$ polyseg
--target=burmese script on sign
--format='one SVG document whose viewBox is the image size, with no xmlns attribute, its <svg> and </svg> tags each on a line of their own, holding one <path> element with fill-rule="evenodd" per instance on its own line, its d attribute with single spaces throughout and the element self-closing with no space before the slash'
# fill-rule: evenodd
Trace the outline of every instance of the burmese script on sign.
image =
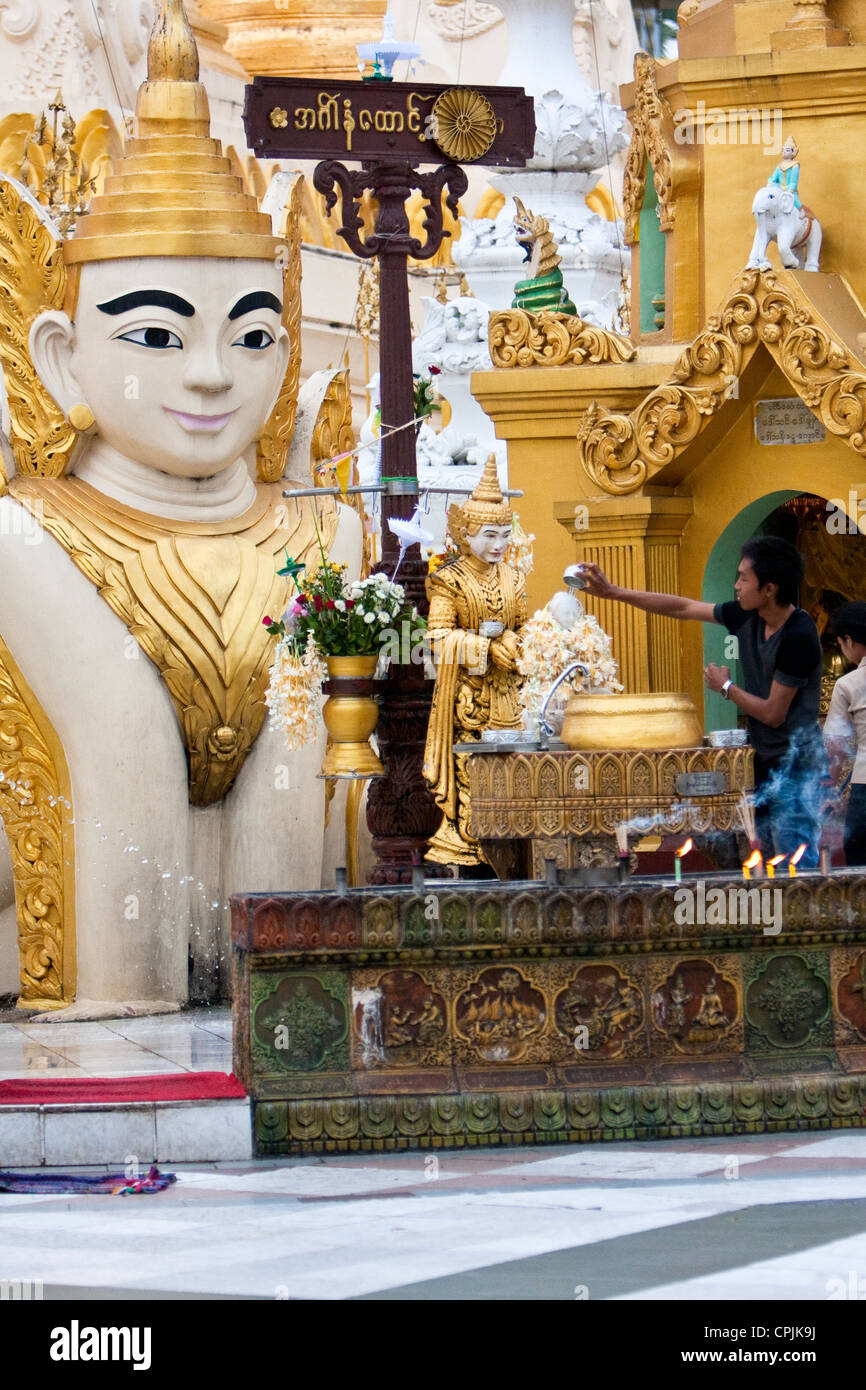
<svg viewBox="0 0 866 1390">
<path fill-rule="evenodd" d="M 447 161 L 523 166 L 534 149 L 535 125 L 533 100 L 520 88 L 492 87 L 444 87 L 432 84 L 365 81 L 329 82 L 313 79 L 256 77 L 246 90 L 244 122 L 250 147 L 261 156 L 319 158 L 346 158 L 353 160 L 406 158 L 414 162 L 438 164 Z"/>
<path fill-rule="evenodd" d="M 824 441 L 826 431 L 823 425 L 798 397 L 769 399 L 757 402 L 755 408 L 755 432 L 758 442 L 764 445 L 793 445 L 814 443 Z"/>
</svg>

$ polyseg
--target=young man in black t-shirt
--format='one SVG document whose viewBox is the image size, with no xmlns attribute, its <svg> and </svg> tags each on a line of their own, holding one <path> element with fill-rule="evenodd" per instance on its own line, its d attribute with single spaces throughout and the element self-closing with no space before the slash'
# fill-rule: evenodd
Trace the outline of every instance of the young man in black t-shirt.
<svg viewBox="0 0 866 1390">
<path fill-rule="evenodd" d="M 734 588 L 736 600 L 715 605 L 677 596 L 617 588 L 594 563 L 583 566 L 589 593 L 665 616 L 720 624 L 737 637 L 745 689 L 733 684 L 728 667 L 711 664 L 704 670 L 707 687 L 732 701 L 748 718 L 750 739 L 755 751 L 756 813 L 764 855 L 793 852 L 801 842 L 808 844 L 802 862 L 809 867 L 818 864 L 819 818 L 826 767 L 818 718 L 822 667 L 820 642 L 814 620 L 794 603 L 805 567 L 796 547 L 778 537 L 750 539 L 743 547 Z"/>
</svg>

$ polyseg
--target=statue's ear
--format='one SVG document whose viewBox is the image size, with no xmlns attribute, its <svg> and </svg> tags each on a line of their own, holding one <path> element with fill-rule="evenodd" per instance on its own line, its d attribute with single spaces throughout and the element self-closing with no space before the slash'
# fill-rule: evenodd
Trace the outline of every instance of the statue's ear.
<svg viewBox="0 0 866 1390">
<path fill-rule="evenodd" d="M 82 393 L 71 370 L 71 361 L 75 345 L 75 329 L 67 314 L 54 310 L 42 312 L 35 320 L 31 328 L 29 342 L 31 358 L 42 382 L 66 416 L 75 404 L 83 403 Z"/>
</svg>

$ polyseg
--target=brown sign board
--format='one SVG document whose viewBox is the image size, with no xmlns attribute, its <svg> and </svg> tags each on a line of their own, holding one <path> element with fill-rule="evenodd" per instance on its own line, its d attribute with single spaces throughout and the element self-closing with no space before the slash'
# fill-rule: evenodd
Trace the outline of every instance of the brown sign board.
<svg viewBox="0 0 866 1390">
<path fill-rule="evenodd" d="M 431 84 L 376 81 L 327 82 L 323 80 L 256 76 L 246 90 L 244 121 L 249 146 L 258 157 L 353 161 L 407 159 L 414 165 L 449 162 L 522 167 L 534 150 L 535 122 L 533 99 L 520 88 L 492 87 L 449 87 Z"/>
</svg>

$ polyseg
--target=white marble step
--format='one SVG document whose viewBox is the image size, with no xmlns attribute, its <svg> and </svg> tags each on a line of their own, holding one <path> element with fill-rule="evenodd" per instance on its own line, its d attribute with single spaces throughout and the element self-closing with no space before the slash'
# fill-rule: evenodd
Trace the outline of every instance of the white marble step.
<svg viewBox="0 0 866 1390">
<path fill-rule="evenodd" d="M 108 1104 L 0 1105 L 0 1169 L 108 1165 L 146 1171 L 151 1164 L 248 1160 L 252 1157 L 250 1102 L 244 1098 L 194 1101 L 166 1101 Z"/>
</svg>

